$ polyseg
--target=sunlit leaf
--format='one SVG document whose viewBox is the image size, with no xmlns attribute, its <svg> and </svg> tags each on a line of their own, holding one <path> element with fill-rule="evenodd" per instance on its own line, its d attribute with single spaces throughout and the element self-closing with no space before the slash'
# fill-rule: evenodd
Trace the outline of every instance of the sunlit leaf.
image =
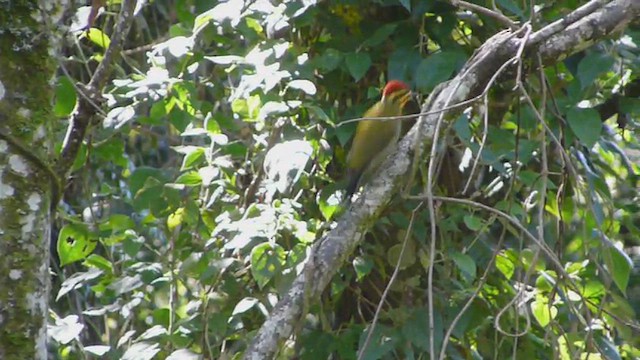
<svg viewBox="0 0 640 360">
<path fill-rule="evenodd" d="M 91 28 L 84 32 L 82 34 L 93 43 L 106 50 L 110 45 L 110 39 L 102 30 L 95 28 Z"/>
<path fill-rule="evenodd" d="M 274 276 L 280 272 L 286 258 L 284 250 L 280 245 L 273 245 L 270 243 L 266 242 L 253 247 L 251 254 L 251 272 L 259 287 L 263 288 Z"/>
<path fill-rule="evenodd" d="M 508 280 L 511 279 L 515 271 L 515 266 L 513 262 L 503 253 L 499 253 L 496 257 L 495 263 L 497 268 Z"/>
<path fill-rule="evenodd" d="M 540 300 L 536 300 L 531 303 L 531 309 L 534 316 L 539 325 L 543 327 L 547 326 L 551 320 L 555 319 L 558 313 L 558 309 L 554 306 L 548 304 L 548 302 Z"/>
<path fill-rule="evenodd" d="M 57 247 L 58 254 L 61 266 L 77 261 L 85 259 L 88 255 L 92 253 L 97 244 L 97 239 L 92 238 L 88 228 L 82 224 L 76 223 L 71 223 L 64 226 L 60 231 L 58 236 Z"/>
</svg>

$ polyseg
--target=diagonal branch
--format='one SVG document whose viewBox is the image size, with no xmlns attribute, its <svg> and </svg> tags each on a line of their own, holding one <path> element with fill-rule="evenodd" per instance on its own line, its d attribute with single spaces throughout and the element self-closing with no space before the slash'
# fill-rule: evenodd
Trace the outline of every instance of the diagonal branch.
<svg viewBox="0 0 640 360">
<path fill-rule="evenodd" d="M 134 9 L 136 4 L 136 0 L 123 0 L 121 4 L 121 9 L 116 22 L 110 44 L 96 70 L 88 84 L 81 90 L 83 93 L 78 98 L 78 103 L 76 109 L 69 119 L 69 124 L 60 155 L 56 162 L 56 171 L 62 182 L 66 178 L 71 167 L 81 146 L 96 110 L 94 104 L 100 104 L 102 100 L 101 94 L 108 81 L 114 63 L 118 58 L 123 47 L 124 41 L 128 33 L 134 18 Z"/>
<path fill-rule="evenodd" d="M 532 34 L 530 39 L 519 38 L 511 31 L 504 31 L 489 39 L 474 55 L 454 79 L 437 87 L 421 111 L 430 115 L 421 115 L 418 123 L 400 143 L 395 153 L 387 159 L 378 176 L 372 180 L 362 195 L 327 234 L 314 245 L 307 259 L 304 269 L 261 327 L 244 355 L 244 359 L 268 359 L 273 357 L 281 343 L 290 337 L 297 322 L 301 321 L 305 299 L 318 299 L 337 271 L 359 243 L 368 226 L 381 212 L 386 204 L 399 189 L 403 179 L 410 170 L 412 152 L 421 159 L 425 148 L 433 140 L 439 116 L 437 112 L 451 104 L 455 104 L 471 99 L 481 93 L 501 66 L 515 57 L 524 43 L 524 56 L 538 56 L 531 50 L 537 47 L 543 62 L 555 62 L 600 40 L 622 29 L 640 14 L 640 0 L 615 0 L 603 6 L 601 0 L 592 0 L 590 9 L 581 18 L 574 13 L 566 15 L 573 21 L 549 30 L 542 29 Z M 460 110 L 452 110 L 449 115 Z M 511 68 L 518 62 L 512 62 Z"/>
</svg>

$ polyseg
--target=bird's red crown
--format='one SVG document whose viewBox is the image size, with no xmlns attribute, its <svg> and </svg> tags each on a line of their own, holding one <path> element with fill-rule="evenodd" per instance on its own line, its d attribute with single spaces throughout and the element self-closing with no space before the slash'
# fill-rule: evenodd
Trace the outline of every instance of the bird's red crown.
<svg viewBox="0 0 640 360">
<path fill-rule="evenodd" d="M 409 89 L 408 85 L 401 81 L 397 80 L 390 80 L 386 85 L 383 90 L 383 96 L 386 97 L 390 94 L 400 90 L 407 90 Z"/>
</svg>

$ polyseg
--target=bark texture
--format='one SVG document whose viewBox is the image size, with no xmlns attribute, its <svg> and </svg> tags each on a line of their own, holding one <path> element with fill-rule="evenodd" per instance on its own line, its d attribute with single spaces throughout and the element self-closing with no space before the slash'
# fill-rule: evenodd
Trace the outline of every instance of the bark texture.
<svg viewBox="0 0 640 360">
<path fill-rule="evenodd" d="M 50 199 L 56 183 L 46 159 L 50 158 L 51 130 L 54 119 L 51 112 L 53 95 L 51 83 L 56 67 L 49 26 L 61 11 L 60 1 L 37 2 L 39 1 L 0 1 L 0 54 L 0 157 L 0 253 L 2 257 L 0 264 L 0 359 L 47 359 L 46 330 L 48 311 L 49 277 L 49 245 L 51 220 Z"/>
</svg>

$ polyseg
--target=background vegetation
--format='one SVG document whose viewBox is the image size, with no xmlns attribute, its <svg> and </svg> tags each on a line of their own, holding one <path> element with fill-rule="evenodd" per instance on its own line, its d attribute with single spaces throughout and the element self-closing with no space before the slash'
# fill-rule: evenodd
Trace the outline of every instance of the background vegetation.
<svg viewBox="0 0 640 360">
<path fill-rule="evenodd" d="M 141 6 L 97 111 L 98 117 L 76 157 L 56 222 L 50 351 L 59 359 L 92 358 L 239 358 L 267 316 L 299 272 L 310 247 L 342 212 L 339 205 L 346 152 L 356 124 L 339 125 L 359 116 L 380 97 L 380 90 L 389 79 L 403 79 L 424 99 L 438 84 L 455 76 L 479 46 L 506 26 L 499 19 L 444 2 L 406 0 L 252 1 L 155 0 Z M 309 359 L 355 359 L 376 323 L 362 359 L 427 359 L 442 355 L 454 359 L 520 358 L 525 359 L 640 358 L 640 277 L 633 250 L 640 246 L 638 135 L 640 55 L 640 28 L 636 22 L 617 38 L 605 40 L 541 70 L 533 59 L 523 64 L 521 72 L 501 75 L 485 97 L 446 122 L 435 194 L 475 201 L 509 216 L 464 203 L 436 202 L 436 248 L 431 247 L 429 207 L 422 205 L 427 159 L 418 159 L 418 174 L 404 195 L 397 194 L 320 298 L 311 300 L 290 341 L 283 343 L 279 357 Z M 88 82 L 109 43 L 120 1 L 108 1 L 88 31 L 77 31 L 66 45 L 57 78 L 55 115 L 67 119 L 78 102 L 76 84 Z M 536 29 L 562 17 L 583 3 L 573 0 L 525 2 L 504 0 L 475 2 Z M 545 254 L 526 234 L 541 235 L 553 254 Z M 56 124 L 60 143 L 64 136 L 66 121 Z M 87 7 L 78 9 L 79 20 L 89 19 Z M 517 89 L 519 79 L 531 102 Z M 428 285 L 428 270 L 433 270 L 432 289 Z"/>
</svg>

